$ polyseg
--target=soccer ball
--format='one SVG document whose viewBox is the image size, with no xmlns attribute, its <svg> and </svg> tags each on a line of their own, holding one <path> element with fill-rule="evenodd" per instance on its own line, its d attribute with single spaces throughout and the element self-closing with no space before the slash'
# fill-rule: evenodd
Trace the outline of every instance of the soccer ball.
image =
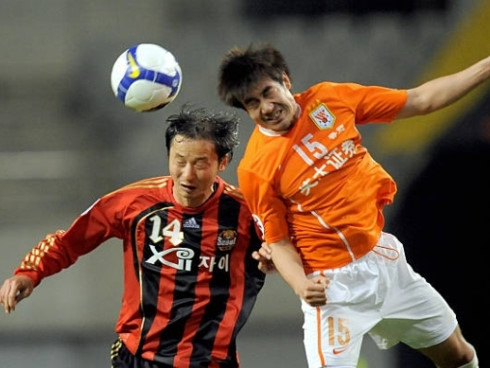
<svg viewBox="0 0 490 368">
<path fill-rule="evenodd" d="M 113 66 L 111 74 L 111 87 L 116 97 L 128 107 L 138 112 L 145 112 L 158 110 L 164 107 L 175 99 L 180 90 L 182 82 L 182 72 L 179 64 L 173 54 L 161 46 L 155 44 L 143 43 L 131 47 L 124 51 L 116 60 Z"/>
</svg>

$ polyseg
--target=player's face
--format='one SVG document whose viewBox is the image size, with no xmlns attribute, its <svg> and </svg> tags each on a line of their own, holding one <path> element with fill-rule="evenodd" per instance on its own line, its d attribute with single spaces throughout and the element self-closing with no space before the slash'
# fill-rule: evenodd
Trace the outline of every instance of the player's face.
<svg viewBox="0 0 490 368">
<path fill-rule="evenodd" d="M 265 128 L 278 133 L 283 133 L 288 131 L 297 119 L 300 111 L 299 107 L 290 91 L 291 85 L 289 78 L 285 74 L 283 80 L 283 84 L 269 78 L 265 78 L 254 84 L 245 97 L 242 102 L 249 116 L 253 119 L 255 123 Z"/>
<path fill-rule="evenodd" d="M 174 180 L 173 195 L 176 201 L 183 206 L 192 207 L 198 207 L 210 197 L 213 191 L 213 184 L 218 173 L 224 170 L 227 163 L 227 158 L 220 163 L 213 142 L 206 140 L 195 140 L 186 138 L 178 134 L 173 140 L 170 147 L 169 160 L 169 168 L 170 174 Z"/>
</svg>

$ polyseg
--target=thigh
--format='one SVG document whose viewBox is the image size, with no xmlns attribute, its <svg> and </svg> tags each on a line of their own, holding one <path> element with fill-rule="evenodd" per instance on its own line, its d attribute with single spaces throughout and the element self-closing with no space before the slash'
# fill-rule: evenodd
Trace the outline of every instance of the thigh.
<svg viewBox="0 0 490 368">
<path fill-rule="evenodd" d="M 330 305 L 321 307 L 311 307 L 302 301 L 304 316 L 304 322 L 303 326 L 304 334 L 304 347 L 309 368 L 334 367 L 350 367 L 355 368 L 358 364 L 363 337 L 366 332 L 373 323 L 365 314 L 361 319 L 361 314 L 344 307 Z"/>
<path fill-rule="evenodd" d="M 304 317 L 304 345 L 309 368 L 332 367 L 357 367 L 364 335 L 376 324 L 381 320 L 379 310 L 386 294 L 385 282 L 383 280 L 385 272 L 379 268 L 376 254 L 370 254 L 355 262 L 344 267 L 323 272 L 331 281 L 326 291 L 327 295 L 327 305 L 320 307 L 313 307 L 301 300 Z"/>
<path fill-rule="evenodd" d="M 402 244 L 393 236 L 385 233 L 383 246 L 395 248 L 400 255 L 395 261 L 386 260 L 386 268 L 390 270 L 388 280 L 388 292 L 381 310 L 382 321 L 371 331 L 371 335 L 375 340 L 380 348 L 388 348 L 401 341 L 413 348 L 418 349 L 436 345 L 447 339 L 454 331 L 457 325 L 456 315 L 441 295 L 422 276 L 415 272 L 407 262 Z"/>
<path fill-rule="evenodd" d="M 461 366 L 471 361 L 476 353 L 471 345 L 467 343 L 462 334 L 458 325 L 452 334 L 445 340 L 442 343 L 426 348 L 419 349 L 422 353 L 428 357 L 439 367 L 451 367 L 456 365 Z"/>
</svg>

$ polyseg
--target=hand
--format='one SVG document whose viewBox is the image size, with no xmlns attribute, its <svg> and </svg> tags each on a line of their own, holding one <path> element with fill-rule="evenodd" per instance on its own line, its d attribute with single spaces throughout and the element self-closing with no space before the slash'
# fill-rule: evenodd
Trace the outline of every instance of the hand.
<svg viewBox="0 0 490 368">
<path fill-rule="evenodd" d="M 328 288 L 330 280 L 326 276 L 320 275 L 306 280 L 298 294 L 300 297 L 313 307 L 326 305 L 327 301 L 327 298 L 325 290 Z"/>
<path fill-rule="evenodd" d="M 262 243 L 261 248 L 257 251 L 255 251 L 251 254 L 253 258 L 258 261 L 258 266 L 259 270 L 266 274 L 276 272 L 277 270 L 271 258 L 271 250 L 269 246 L 265 243 Z"/>
<path fill-rule="evenodd" d="M 5 313 L 9 314 L 14 311 L 18 302 L 27 297 L 30 296 L 34 288 L 34 283 L 29 277 L 17 275 L 5 280 L 0 290 L 0 304 L 4 306 Z"/>
</svg>

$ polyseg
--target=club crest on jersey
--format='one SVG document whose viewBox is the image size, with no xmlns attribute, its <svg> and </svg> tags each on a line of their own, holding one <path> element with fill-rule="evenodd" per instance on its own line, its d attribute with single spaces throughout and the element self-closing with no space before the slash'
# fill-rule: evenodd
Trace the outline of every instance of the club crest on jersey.
<svg viewBox="0 0 490 368">
<path fill-rule="evenodd" d="M 336 119 L 334 115 L 330 112 L 326 105 L 322 103 L 311 112 L 310 111 L 309 116 L 318 128 L 322 130 L 331 128 L 334 124 Z"/>
<path fill-rule="evenodd" d="M 231 250 L 235 245 L 237 241 L 237 233 L 236 231 L 231 229 L 227 229 L 220 232 L 218 236 L 217 242 L 217 246 L 220 251 L 224 251 Z"/>
</svg>

